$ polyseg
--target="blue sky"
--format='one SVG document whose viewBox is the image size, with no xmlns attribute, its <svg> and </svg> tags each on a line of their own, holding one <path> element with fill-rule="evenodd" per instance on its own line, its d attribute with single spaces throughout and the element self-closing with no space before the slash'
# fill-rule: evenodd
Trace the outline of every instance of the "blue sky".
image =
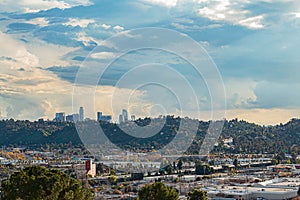
<svg viewBox="0 0 300 200">
<path fill-rule="evenodd" d="M 298 49 L 300 44 L 300 2 L 293 0 L 264 0 L 260 1 L 238 0 L 233 1 L 227 0 L 116 0 L 77 0 L 73 1 L 45 0 L 23 0 L 17 1 L 5 0 L 0 2 L 0 114 L 1 118 L 36 119 L 40 117 L 53 119 L 55 112 L 64 111 L 68 113 L 77 112 L 77 108 L 72 107 L 73 84 L 78 70 L 84 61 L 100 63 L 115 58 L 116 48 L 107 43 L 108 39 L 122 33 L 124 37 L 130 38 L 131 29 L 154 27 L 173 30 L 184 34 L 202 45 L 215 63 L 223 80 L 226 96 L 226 117 L 244 119 L 262 124 L 273 124 L 287 121 L 294 117 L 299 117 L 300 107 L 300 81 L 300 58 Z M 160 63 L 177 70 L 184 76 L 197 80 L 192 83 L 199 88 L 196 95 L 201 108 L 200 119 L 210 119 L 211 97 L 203 79 L 194 75 L 188 63 L 176 55 L 157 50 L 139 51 L 129 53 L 114 62 L 93 94 L 96 99 L 93 109 L 87 109 L 87 116 L 93 118 L 94 112 L 100 110 L 107 114 L 117 115 L 124 104 L 120 94 L 131 94 L 130 113 L 140 116 L 164 114 L 180 114 L 180 102 L 176 102 L 173 93 L 168 88 L 146 87 L 134 89 L 134 84 L 126 84 L 119 88 L 117 82 L 130 67 L 150 63 Z M 185 91 L 181 83 L 162 67 L 156 73 L 170 79 L 170 83 L 181 91 Z M 199 117 L 192 106 L 184 108 L 184 113 L 193 117 Z M 137 77 L 132 76 L 137 82 L 146 78 L 148 74 L 142 73 Z M 184 105 L 191 105 L 194 103 L 185 98 Z M 83 88 L 95 88 L 87 83 Z M 158 104 L 166 105 L 164 109 L 159 109 Z M 190 96 L 182 94 L 174 94 L 179 96 Z M 190 47 L 182 45 L 182 49 Z M 113 99 L 113 94 L 119 98 Z M 84 98 L 81 103 L 85 103 Z"/>
</svg>

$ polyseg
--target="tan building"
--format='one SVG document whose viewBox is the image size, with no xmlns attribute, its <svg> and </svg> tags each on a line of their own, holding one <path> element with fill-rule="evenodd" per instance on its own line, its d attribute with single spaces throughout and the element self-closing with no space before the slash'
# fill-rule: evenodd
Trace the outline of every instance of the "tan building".
<svg viewBox="0 0 300 200">
<path fill-rule="evenodd" d="M 94 164 L 92 160 L 86 160 L 85 165 L 86 175 L 91 175 L 89 176 L 95 177 L 96 175 L 96 164 Z"/>
</svg>

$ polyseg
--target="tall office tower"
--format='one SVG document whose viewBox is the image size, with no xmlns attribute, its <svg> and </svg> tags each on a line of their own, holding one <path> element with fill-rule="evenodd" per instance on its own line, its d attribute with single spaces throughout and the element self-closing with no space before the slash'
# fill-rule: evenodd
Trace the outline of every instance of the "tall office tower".
<svg viewBox="0 0 300 200">
<path fill-rule="evenodd" d="M 97 112 L 97 121 L 103 120 L 102 119 L 102 112 Z"/>
<path fill-rule="evenodd" d="M 64 122 L 65 120 L 65 113 L 63 112 L 59 113 L 56 113 L 55 117 L 55 121 L 60 122 Z"/>
<path fill-rule="evenodd" d="M 74 122 L 78 122 L 79 120 L 79 114 L 73 114 L 73 120 Z"/>
<path fill-rule="evenodd" d="M 66 121 L 69 122 L 74 122 L 73 115 L 67 115 L 66 117 Z"/>
<path fill-rule="evenodd" d="M 84 121 L 84 111 L 83 107 L 80 107 L 79 112 L 79 121 Z"/>
<path fill-rule="evenodd" d="M 123 121 L 123 117 L 121 113 L 119 116 L 119 123 L 122 123 Z"/>
<path fill-rule="evenodd" d="M 110 115 L 102 115 L 101 120 L 106 122 L 110 123 L 112 119 L 112 116 Z"/>
<path fill-rule="evenodd" d="M 126 109 L 123 109 L 122 111 L 123 121 L 126 122 L 128 121 L 128 113 Z"/>
<path fill-rule="evenodd" d="M 131 115 L 131 121 L 135 121 L 135 115 Z"/>
</svg>

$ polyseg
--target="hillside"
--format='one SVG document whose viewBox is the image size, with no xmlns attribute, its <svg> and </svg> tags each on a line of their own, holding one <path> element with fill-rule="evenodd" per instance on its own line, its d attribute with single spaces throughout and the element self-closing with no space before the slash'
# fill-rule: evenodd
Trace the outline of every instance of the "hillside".
<svg viewBox="0 0 300 200">
<path fill-rule="evenodd" d="M 218 145 L 214 149 L 215 152 L 237 153 L 278 153 L 283 152 L 290 153 L 290 147 L 294 145 L 300 145 L 300 119 L 292 119 L 287 123 L 274 126 L 262 126 L 244 121 L 236 120 L 225 121 L 222 133 L 219 139 Z M 82 143 L 78 135 L 74 124 L 69 122 L 60 123 L 49 121 L 42 122 L 16 121 L 12 120 L 4 120 L 0 121 L 0 145 L 4 146 L 15 145 L 15 146 L 22 145 L 40 145 L 53 143 L 58 144 L 70 144 L 77 145 Z M 165 125 L 161 129 L 158 134 L 148 138 L 136 138 L 123 132 L 116 124 L 101 122 L 101 126 L 108 138 L 115 144 L 126 149 L 139 149 L 145 151 L 149 150 L 153 148 L 159 149 L 172 141 L 178 130 L 181 119 L 171 116 L 167 116 Z M 201 145 L 209 125 L 209 122 L 194 120 L 189 119 L 191 122 L 199 124 L 197 134 L 190 148 L 187 153 L 192 154 L 197 154 Z M 141 126 L 148 125 L 152 119 L 155 123 L 155 119 L 146 118 L 137 120 L 136 123 Z M 233 141 L 228 144 L 223 142 L 229 139 Z M 85 123 L 88 127 L 88 123 L 95 123 L 93 120 Z M 187 126 L 185 130 L 188 136 L 189 129 Z"/>
</svg>

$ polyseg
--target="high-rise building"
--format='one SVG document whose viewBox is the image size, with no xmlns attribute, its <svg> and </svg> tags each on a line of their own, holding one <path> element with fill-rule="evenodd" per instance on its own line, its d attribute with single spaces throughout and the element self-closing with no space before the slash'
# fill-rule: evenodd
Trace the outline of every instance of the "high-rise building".
<svg viewBox="0 0 300 200">
<path fill-rule="evenodd" d="M 103 115 L 102 112 L 97 112 L 97 121 L 100 121 L 111 122 L 112 118 L 112 116 L 110 115 Z"/>
<path fill-rule="evenodd" d="M 73 116 L 74 115 L 67 115 L 66 117 L 66 121 L 69 122 L 73 122 L 74 121 Z"/>
<path fill-rule="evenodd" d="M 80 107 L 79 112 L 79 121 L 84 121 L 84 111 L 83 107 Z"/>
<path fill-rule="evenodd" d="M 65 120 L 65 113 L 63 112 L 59 112 L 61 113 L 56 113 L 55 117 L 55 121 L 60 122 L 64 122 Z"/>
<path fill-rule="evenodd" d="M 126 122 L 128 121 L 128 113 L 126 109 L 123 109 L 122 111 L 123 121 Z"/>
<path fill-rule="evenodd" d="M 73 114 L 73 120 L 74 122 L 78 122 L 79 120 L 79 114 Z"/>
<path fill-rule="evenodd" d="M 66 121 L 69 122 L 78 122 L 79 120 L 79 114 L 74 114 L 70 115 L 67 115 L 66 117 Z"/>
<path fill-rule="evenodd" d="M 97 112 L 97 121 L 100 121 L 102 117 L 102 112 Z"/>
<path fill-rule="evenodd" d="M 112 118 L 112 116 L 110 115 L 102 115 L 101 120 L 107 122 L 111 122 Z"/>
<path fill-rule="evenodd" d="M 121 113 L 119 116 L 119 123 L 123 123 L 123 117 Z"/>
<path fill-rule="evenodd" d="M 135 115 L 131 115 L 131 121 L 135 121 Z"/>
</svg>

